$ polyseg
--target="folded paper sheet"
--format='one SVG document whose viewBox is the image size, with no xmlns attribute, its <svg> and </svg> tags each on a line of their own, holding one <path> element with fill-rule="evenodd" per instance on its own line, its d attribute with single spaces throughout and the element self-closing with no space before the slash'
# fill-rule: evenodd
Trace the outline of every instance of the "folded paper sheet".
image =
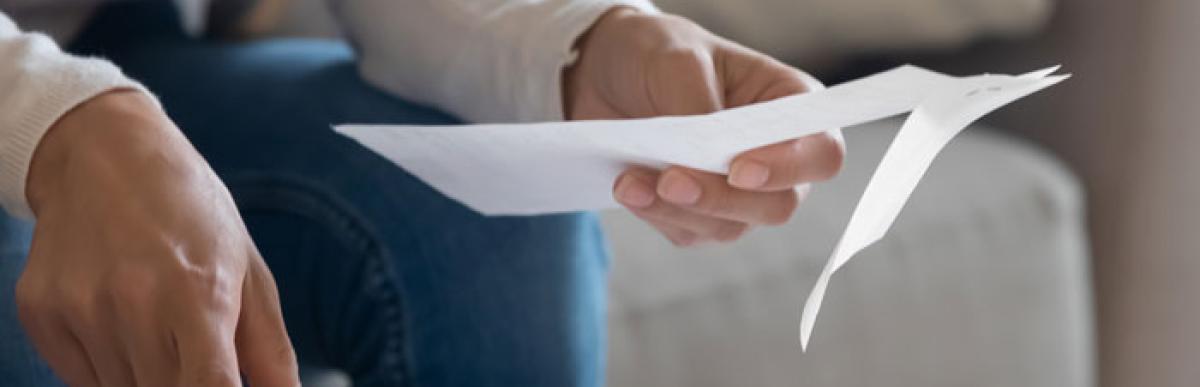
<svg viewBox="0 0 1200 387">
<path fill-rule="evenodd" d="M 379 153 L 449 197 L 486 215 L 527 215 L 617 207 L 611 196 L 612 183 L 621 171 L 634 163 L 654 167 L 680 165 L 724 174 L 732 157 L 749 149 L 834 128 L 853 126 L 912 111 L 882 159 L 856 208 L 847 227 L 803 308 L 800 331 L 801 344 L 806 347 L 831 275 L 859 251 L 883 237 L 938 152 L 967 125 L 995 109 L 1063 80 L 1068 76 L 1052 76 L 1053 68 L 1018 76 L 986 75 L 958 78 L 910 66 L 905 66 L 819 91 L 705 115 L 626 120 L 447 126 L 338 126 L 336 130 Z"/>
</svg>

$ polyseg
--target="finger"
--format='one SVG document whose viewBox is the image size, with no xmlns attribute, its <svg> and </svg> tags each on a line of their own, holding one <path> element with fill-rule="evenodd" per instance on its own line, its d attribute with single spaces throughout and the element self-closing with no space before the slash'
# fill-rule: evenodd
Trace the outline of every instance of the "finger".
<svg viewBox="0 0 1200 387">
<path fill-rule="evenodd" d="M 99 385 L 107 387 L 112 386 L 137 386 L 132 369 L 121 343 L 109 334 L 102 332 L 98 329 L 89 328 L 85 331 L 73 330 L 74 334 L 79 338 L 100 382 Z"/>
<path fill-rule="evenodd" d="M 244 286 L 242 311 L 237 328 L 236 343 L 239 360 L 250 384 L 256 387 L 300 386 L 297 362 L 282 316 L 276 286 L 266 266 L 259 260 L 251 266 Z"/>
<path fill-rule="evenodd" d="M 39 353 L 58 377 L 69 386 L 100 386 L 99 379 L 80 341 L 69 329 L 65 323 L 48 321 L 41 318 L 30 320 L 23 316 L 22 321 L 29 338 Z"/>
<path fill-rule="evenodd" d="M 657 180 L 658 172 L 644 167 L 631 167 L 619 176 L 614 184 L 613 193 L 615 200 L 629 208 L 634 209 L 644 208 L 652 206 L 657 200 L 656 194 L 654 188 Z"/>
<path fill-rule="evenodd" d="M 174 384 L 173 378 L 178 374 L 178 363 L 171 340 L 171 332 L 161 316 L 165 314 L 163 297 L 165 293 L 157 290 L 163 282 L 158 274 L 150 270 L 143 269 L 121 269 L 121 275 L 109 287 L 108 310 L 110 310 L 108 323 L 113 329 L 114 338 L 122 347 L 137 386 L 168 386 Z"/>
<path fill-rule="evenodd" d="M 660 177 L 656 189 L 658 196 L 664 200 L 702 214 L 753 224 L 781 224 L 786 222 L 799 204 L 799 198 L 796 190 L 790 190 L 771 192 L 754 192 L 737 189 L 727 184 L 724 176 L 676 166 L 668 168 Z"/>
<path fill-rule="evenodd" d="M 125 346 L 117 336 L 115 325 L 111 319 L 101 317 L 96 313 L 73 317 L 67 322 L 74 336 L 78 338 L 99 380 L 99 385 L 106 387 L 114 386 L 136 386 L 132 368 L 127 355 Z M 86 310 L 84 307 L 75 310 Z"/>
<path fill-rule="evenodd" d="M 122 336 L 123 340 L 128 344 L 129 360 L 137 386 L 168 386 L 174 383 L 173 377 L 179 374 L 178 363 L 170 341 L 171 335 L 169 331 L 145 322 L 137 324 L 130 324 Z"/>
<path fill-rule="evenodd" d="M 618 178 L 614 190 L 614 196 L 636 216 L 655 227 L 673 243 L 678 246 L 690 246 L 708 239 L 712 239 L 716 235 L 722 235 L 718 240 L 727 240 L 735 238 L 744 232 L 745 225 L 702 215 L 685 210 L 661 200 L 657 200 L 654 190 L 658 172 L 647 168 L 635 167 L 627 171 Z"/>
<path fill-rule="evenodd" d="M 712 239 L 720 241 L 729 241 L 737 239 L 749 229 L 749 224 L 709 216 L 685 209 L 664 200 L 655 200 L 655 187 L 658 177 L 658 172 L 642 168 L 632 168 L 618 179 L 616 194 L 619 200 L 629 208 L 636 215 L 642 219 L 684 230 L 703 239 Z M 646 197 L 647 205 L 640 197 Z"/>
<path fill-rule="evenodd" d="M 655 228 L 669 240 L 674 245 L 680 247 L 691 247 L 703 242 L 703 238 L 694 233 L 678 227 L 659 221 L 642 217 L 635 212 L 635 215 Z"/>
<path fill-rule="evenodd" d="M 840 130 L 834 130 L 826 133 L 812 135 L 805 138 L 774 144 L 748 152 L 740 156 L 731 165 L 730 184 L 743 189 L 772 191 L 787 189 L 799 183 L 828 179 L 839 171 L 844 157 L 845 149 Z M 716 52 L 724 66 L 726 81 L 726 101 L 731 107 L 766 101 L 810 91 L 824 89 L 824 85 L 811 75 L 769 57 L 735 44 L 718 47 Z"/>
<path fill-rule="evenodd" d="M 658 202 L 653 188 L 657 172 L 646 168 L 634 167 L 619 176 L 614 186 L 614 198 L 628 209 L 635 215 L 655 228 L 676 246 L 684 247 L 693 245 L 699 241 L 699 237 L 694 233 L 673 225 L 669 225 L 657 219 L 649 218 L 639 212 L 642 209 L 652 207 Z"/>
<path fill-rule="evenodd" d="M 120 329 L 120 339 L 126 346 L 128 353 L 128 361 L 131 366 L 132 372 L 138 386 L 165 386 L 174 384 L 173 378 L 179 374 L 179 366 L 177 358 L 171 343 L 171 332 L 161 324 L 155 324 L 153 318 L 147 314 L 137 316 L 129 316 L 124 319 Z"/>
<path fill-rule="evenodd" d="M 682 49 L 678 50 L 668 50 L 657 56 L 655 70 L 658 76 L 649 79 L 651 104 L 656 115 L 692 115 L 709 113 L 721 110 L 723 106 L 720 84 L 712 59 L 711 51 L 696 49 Z"/>
<path fill-rule="evenodd" d="M 758 148 L 745 152 L 735 158 L 730 165 L 730 173 L 727 180 L 730 185 L 744 190 L 759 191 L 777 191 L 789 189 L 800 184 L 830 179 L 838 173 L 842 165 L 844 156 L 844 147 L 837 137 L 827 133 L 819 133 Z"/>
<path fill-rule="evenodd" d="M 32 285 L 39 282 L 28 278 L 29 268 L 20 278 L 14 290 L 18 319 L 31 343 L 38 353 L 63 381 L 72 386 L 99 386 L 99 381 L 82 345 L 71 332 L 67 324 L 56 314 L 50 311 L 49 307 L 58 303 L 50 298 L 44 288 Z M 31 255 L 30 262 L 39 262 L 35 255 Z M 34 254 L 38 251 L 34 245 Z"/>
<path fill-rule="evenodd" d="M 823 88 L 824 86 L 812 76 L 806 73 L 772 58 L 741 46 L 731 45 L 732 46 L 718 48 L 716 54 L 723 65 L 722 73 L 724 78 L 726 104 L 730 107 L 735 107 L 772 100 Z"/>
<path fill-rule="evenodd" d="M 702 240 L 712 240 L 726 242 L 737 240 L 749 230 L 750 226 L 746 223 L 703 215 L 659 200 L 655 205 L 647 208 L 631 210 L 635 215 L 647 221 L 651 221 L 683 230 Z"/>
<path fill-rule="evenodd" d="M 807 73 L 770 58 L 765 70 L 761 73 L 759 82 L 766 84 L 760 87 L 762 91 L 750 101 L 754 103 L 769 101 L 788 96 L 824 89 L 824 85 L 814 77 Z"/>
<path fill-rule="evenodd" d="M 237 322 L 229 316 L 236 316 L 237 310 L 234 306 L 214 307 L 205 307 L 198 305 L 182 306 L 172 332 L 173 339 L 176 344 L 176 357 L 179 361 L 179 373 L 175 385 L 191 387 L 211 386 L 226 387 L 241 386 L 237 356 L 234 344 L 234 328 Z"/>
</svg>

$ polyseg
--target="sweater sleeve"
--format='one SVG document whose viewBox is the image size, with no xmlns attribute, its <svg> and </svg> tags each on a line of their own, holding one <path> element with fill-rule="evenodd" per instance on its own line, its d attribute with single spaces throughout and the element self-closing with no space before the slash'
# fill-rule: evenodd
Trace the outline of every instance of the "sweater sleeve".
<svg viewBox="0 0 1200 387">
<path fill-rule="evenodd" d="M 472 122 L 522 122 L 563 120 L 561 78 L 562 69 L 574 60 L 573 44 L 603 13 L 617 5 L 630 6 L 646 12 L 659 12 L 649 0 L 328 0 L 347 36 L 357 50 L 360 71 L 368 82 L 411 101 L 432 105 Z"/>
<path fill-rule="evenodd" d="M 24 33 L 4 14 L 0 11 L 0 205 L 11 215 L 28 218 L 33 216 L 25 196 L 26 181 L 33 154 L 46 131 L 63 115 L 78 104 L 104 92 L 116 89 L 144 89 L 137 83 L 124 76 L 120 70 L 109 62 L 100 59 L 76 57 L 62 52 L 50 38 L 38 33 Z"/>
</svg>

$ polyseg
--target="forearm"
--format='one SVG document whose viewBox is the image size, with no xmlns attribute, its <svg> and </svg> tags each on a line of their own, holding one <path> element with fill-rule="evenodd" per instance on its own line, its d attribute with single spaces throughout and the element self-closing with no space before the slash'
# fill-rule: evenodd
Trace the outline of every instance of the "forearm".
<svg viewBox="0 0 1200 387">
<path fill-rule="evenodd" d="M 41 141 L 51 127 L 66 113 L 83 102 L 105 92 L 118 89 L 142 90 L 140 85 L 126 77 L 111 63 L 100 59 L 75 57 L 62 52 L 53 41 L 44 35 L 21 32 L 7 17 L 0 13 L 0 90 L 4 91 L 0 99 L 0 205 L 11 214 L 27 217 L 32 216 L 26 194 L 30 166 Z"/>
<path fill-rule="evenodd" d="M 371 83 L 406 99 L 435 106 L 472 122 L 514 122 L 556 120 L 563 119 L 561 71 L 574 59 L 573 44 L 603 13 L 617 5 L 627 5 L 650 12 L 658 12 L 648 0 L 545 0 L 541 1 L 475 0 L 420 0 L 401 2 L 390 0 L 330 0 L 331 5 L 358 52 L 361 73 Z"/>
</svg>

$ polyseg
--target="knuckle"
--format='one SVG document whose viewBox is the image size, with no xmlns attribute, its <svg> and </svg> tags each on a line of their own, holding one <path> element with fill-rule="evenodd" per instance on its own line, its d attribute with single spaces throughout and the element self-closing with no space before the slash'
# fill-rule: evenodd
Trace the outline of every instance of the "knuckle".
<svg viewBox="0 0 1200 387">
<path fill-rule="evenodd" d="M 705 211 L 714 214 L 731 214 L 738 211 L 737 201 L 734 196 L 730 194 L 728 190 L 722 187 L 715 187 L 711 189 L 705 189 L 698 207 Z"/>
<path fill-rule="evenodd" d="M 36 280 L 32 279 L 27 276 L 23 275 L 18 280 L 14 288 L 14 299 L 19 303 L 23 301 L 31 301 L 39 297 L 44 292 L 42 289 L 43 287 L 38 284 Z"/>
<path fill-rule="evenodd" d="M 76 313 L 81 313 L 81 316 L 89 316 L 91 310 L 96 307 L 97 303 L 96 291 L 90 288 L 84 287 L 77 287 L 63 290 L 62 300 L 64 305 L 70 310 Z"/>
<path fill-rule="evenodd" d="M 214 313 L 222 314 L 229 313 L 236 313 L 240 303 L 231 292 L 215 292 L 211 293 L 201 294 L 198 298 L 198 306 L 204 310 Z"/>
<path fill-rule="evenodd" d="M 14 291 L 14 301 L 18 314 L 22 317 L 29 317 L 41 314 L 51 304 L 47 299 L 45 292 L 42 287 L 34 284 L 33 281 L 23 276 L 19 279 Z"/>
<path fill-rule="evenodd" d="M 667 205 L 662 202 L 664 201 L 656 199 L 648 206 L 637 208 L 631 208 L 630 211 L 644 218 L 651 219 L 660 219 L 668 217 Z"/>
<path fill-rule="evenodd" d="M 44 297 L 39 299 L 45 303 L 35 308 L 45 313 L 56 313 L 66 318 L 78 320 L 85 324 L 90 324 L 95 322 L 98 316 L 100 300 L 97 294 L 97 287 L 91 286 L 63 286 L 57 287 Z"/>
<path fill-rule="evenodd" d="M 194 267 L 186 267 L 182 272 L 181 284 L 185 287 L 196 306 L 211 311 L 230 311 L 236 309 L 237 303 L 234 299 L 241 283 L 234 276 L 221 268 L 203 267 Z"/>
</svg>

